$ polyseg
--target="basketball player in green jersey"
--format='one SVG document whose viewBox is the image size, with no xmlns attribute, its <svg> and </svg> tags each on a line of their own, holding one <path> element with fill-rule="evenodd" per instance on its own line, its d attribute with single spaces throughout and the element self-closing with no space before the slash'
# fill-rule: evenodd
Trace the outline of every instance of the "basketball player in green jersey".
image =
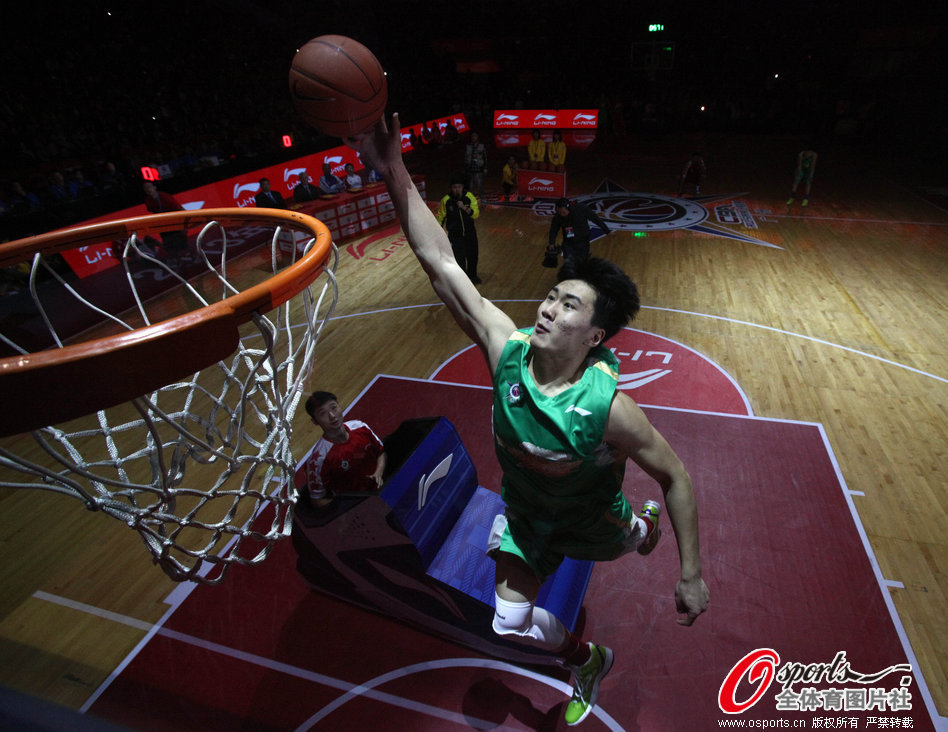
<svg viewBox="0 0 948 732">
<path fill-rule="evenodd" d="M 437 293 L 460 326 L 483 351 L 494 380 L 494 428 L 497 455 L 503 469 L 502 495 L 509 509 L 495 521 L 488 548 L 496 561 L 495 632 L 555 653 L 574 673 L 574 694 L 566 709 L 567 724 L 579 724 L 594 708 L 601 680 L 614 663 L 611 649 L 575 638 L 554 615 L 535 605 L 540 586 L 566 556 L 607 561 L 630 551 L 649 554 L 659 537 L 659 504 L 649 500 L 637 517 L 621 491 L 623 469 L 629 458 L 659 482 L 678 545 L 681 575 L 674 591 L 681 625 L 690 625 L 707 608 L 709 592 L 702 578 L 696 505 L 690 477 L 680 460 L 630 397 L 616 390 L 618 361 L 602 343 L 627 323 L 640 306 L 634 284 L 615 265 L 596 258 L 572 263 L 560 270 L 559 280 L 538 308 L 535 326 L 520 331 L 506 314 L 481 295 L 457 263 L 445 233 L 414 186 L 402 160 L 398 114 L 393 116 L 391 131 L 383 119 L 373 130 L 347 140 L 366 164 L 383 175 L 407 239 Z"/>
</svg>

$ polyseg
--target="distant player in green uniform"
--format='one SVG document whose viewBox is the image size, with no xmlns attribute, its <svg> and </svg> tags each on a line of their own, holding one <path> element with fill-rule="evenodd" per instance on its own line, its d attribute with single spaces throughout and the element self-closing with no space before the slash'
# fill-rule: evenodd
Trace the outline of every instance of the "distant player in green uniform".
<svg viewBox="0 0 948 732">
<path fill-rule="evenodd" d="M 801 182 L 804 182 L 804 197 L 802 201 L 802 206 L 807 207 L 816 165 L 818 154 L 811 149 L 807 148 L 799 152 L 794 177 L 794 181 L 789 198 L 787 202 L 788 207 L 792 206 L 795 200 L 797 190 Z"/>
<path fill-rule="evenodd" d="M 622 476 L 627 459 L 631 459 L 660 484 L 678 544 L 681 574 L 674 591 L 681 625 L 690 625 L 707 608 L 709 593 L 702 577 L 696 505 L 691 480 L 681 461 L 631 398 L 616 389 L 618 361 L 602 344 L 630 321 L 640 306 L 634 284 L 617 266 L 600 259 L 567 262 L 559 273 L 558 281 L 538 308 L 535 326 L 519 331 L 508 316 L 480 294 L 457 263 L 448 238 L 414 186 L 402 160 L 398 116 L 394 114 L 390 131 L 383 119 L 374 130 L 346 141 L 360 152 L 362 160 L 383 175 L 407 239 L 437 293 L 461 327 L 483 351 L 494 379 L 494 426 L 497 455 L 503 469 L 502 494 L 509 510 L 495 521 L 488 548 L 496 562 L 495 632 L 556 653 L 573 672 L 575 690 L 566 710 L 567 724 L 579 724 L 594 707 L 601 681 L 614 663 L 611 649 L 575 638 L 554 615 L 535 605 L 540 585 L 566 556 L 608 561 L 632 550 L 647 555 L 659 540 L 659 504 L 648 500 L 637 516 L 621 492 Z"/>
</svg>

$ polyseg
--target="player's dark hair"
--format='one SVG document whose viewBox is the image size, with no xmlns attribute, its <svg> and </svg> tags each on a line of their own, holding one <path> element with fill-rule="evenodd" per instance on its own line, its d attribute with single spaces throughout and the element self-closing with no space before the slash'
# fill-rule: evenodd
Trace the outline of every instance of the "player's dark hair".
<svg viewBox="0 0 948 732">
<path fill-rule="evenodd" d="M 310 395 L 305 404 L 305 408 L 310 417 L 314 417 L 317 410 L 329 401 L 338 401 L 336 395 L 327 391 L 315 391 Z"/>
<path fill-rule="evenodd" d="M 640 307 L 639 293 L 635 284 L 617 265 L 607 260 L 593 257 L 581 260 L 570 257 L 565 260 L 557 275 L 557 281 L 578 280 L 585 282 L 596 291 L 592 324 L 605 330 L 603 342 L 609 339 L 634 318 Z"/>
</svg>

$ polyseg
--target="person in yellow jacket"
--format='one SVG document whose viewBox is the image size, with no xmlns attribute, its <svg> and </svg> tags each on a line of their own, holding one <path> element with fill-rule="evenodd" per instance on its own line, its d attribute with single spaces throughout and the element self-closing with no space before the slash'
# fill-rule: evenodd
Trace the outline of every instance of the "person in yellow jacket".
<svg viewBox="0 0 948 732">
<path fill-rule="evenodd" d="M 470 191 L 466 190 L 466 179 L 462 176 L 457 176 L 451 180 L 450 192 L 441 199 L 436 215 L 437 221 L 446 230 L 456 261 L 475 285 L 482 282 L 477 273 L 479 246 L 474 220 L 479 216 L 479 207 L 477 199 Z"/>
<path fill-rule="evenodd" d="M 553 131 L 553 138 L 551 142 L 547 147 L 548 166 L 548 170 L 562 173 L 565 171 L 566 145 L 562 138 L 562 134 L 559 130 Z"/>
<path fill-rule="evenodd" d="M 546 142 L 540 138 L 540 131 L 535 129 L 532 133 L 532 138 L 528 146 L 528 159 L 526 167 L 535 170 L 546 170 L 547 165 L 546 160 Z"/>
</svg>

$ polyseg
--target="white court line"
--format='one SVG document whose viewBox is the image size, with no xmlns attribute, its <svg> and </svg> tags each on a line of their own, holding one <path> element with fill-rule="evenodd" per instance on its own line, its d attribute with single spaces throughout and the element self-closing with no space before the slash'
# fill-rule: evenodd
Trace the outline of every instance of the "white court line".
<svg viewBox="0 0 948 732">
<path fill-rule="evenodd" d="M 477 729 L 492 730 L 512 729 L 496 723 L 376 690 L 377 686 L 421 672 L 449 668 L 483 668 L 506 672 L 532 679 L 558 690 L 568 697 L 573 689 L 564 682 L 493 659 L 464 658 L 446 659 L 418 663 L 392 671 L 361 684 L 355 684 L 330 676 L 209 641 L 90 605 L 38 590 L 33 597 L 146 632 L 147 636 L 139 645 L 157 635 L 247 663 L 342 691 L 342 695 L 308 719 L 297 729 L 306 730 L 349 701 L 362 696 L 384 703 Z M 613 732 L 623 732 L 623 728 L 609 715 L 598 706 L 593 711 Z M 91 699 L 79 712 L 85 713 L 91 705 Z M 122 668 L 135 656 L 135 652 L 122 664 Z M 170 610 L 159 623 L 168 617 Z"/>
<path fill-rule="evenodd" d="M 844 217 L 813 216 L 808 214 L 794 215 L 770 213 L 766 217 L 801 220 L 828 221 L 834 221 L 846 223 L 872 223 L 897 226 L 948 226 L 948 222 L 916 221 L 887 220 L 883 219 L 867 219 Z"/>
<path fill-rule="evenodd" d="M 948 384 L 948 378 L 942 377 L 869 353 L 821 339 L 781 329 L 726 317 L 676 309 L 647 306 L 642 306 L 642 309 L 647 309 L 688 315 L 726 322 L 764 330 L 806 340 L 838 349 L 894 366 Z"/>
<path fill-rule="evenodd" d="M 640 309 L 669 312 L 720 321 L 768 331 L 809 341 L 845 351 L 903 369 L 948 384 L 948 378 L 943 377 L 888 359 L 873 354 L 818 338 L 761 324 L 720 316 L 692 311 L 643 305 Z M 334 315 L 331 319 L 345 319 L 405 310 L 445 306 L 441 302 L 380 309 L 343 315 Z M 539 301 L 532 299 L 495 299 L 493 303 L 521 303 L 525 302 L 534 303 Z"/>
<path fill-rule="evenodd" d="M 948 730 L 948 718 L 940 716 L 933 697 L 929 689 L 907 634 L 888 588 L 893 587 L 904 587 L 902 583 L 885 579 L 855 505 L 852 494 L 848 489 L 829 439 L 822 424 L 816 423 L 828 455 L 842 490 L 843 497 L 846 502 L 873 572 L 892 622 L 907 658 L 913 669 L 915 679 L 932 722 L 937 730 Z"/>
</svg>

